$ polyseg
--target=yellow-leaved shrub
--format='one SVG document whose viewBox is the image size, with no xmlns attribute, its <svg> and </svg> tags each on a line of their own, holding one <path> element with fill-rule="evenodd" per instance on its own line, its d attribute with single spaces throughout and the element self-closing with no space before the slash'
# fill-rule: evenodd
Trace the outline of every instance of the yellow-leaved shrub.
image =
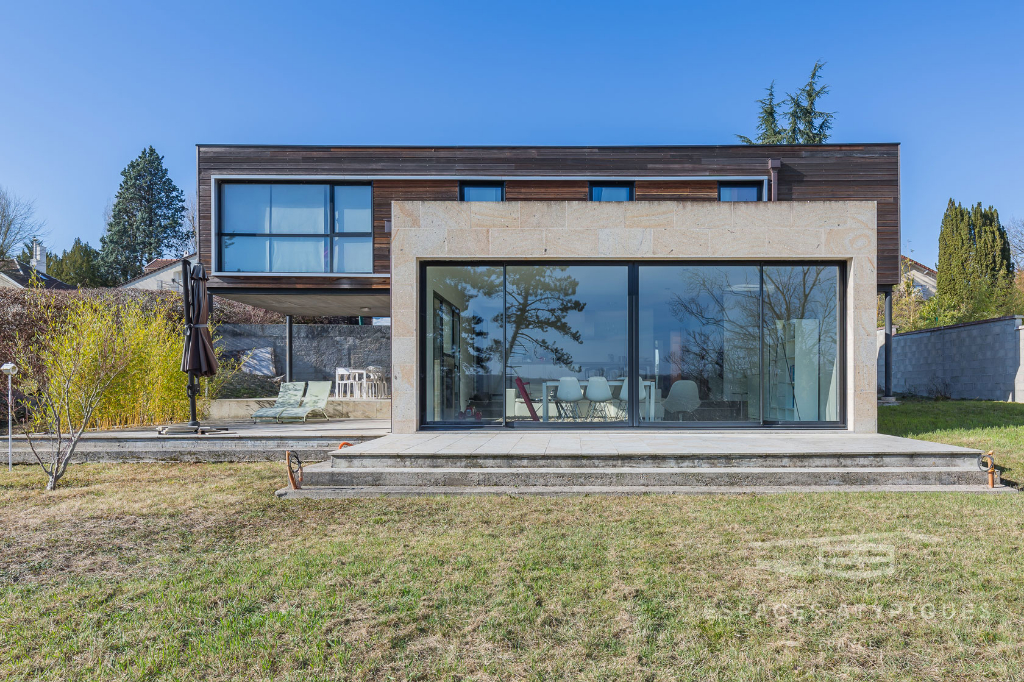
<svg viewBox="0 0 1024 682">
<path fill-rule="evenodd" d="M 143 306 L 137 301 L 93 297 L 72 299 L 59 309 L 43 298 L 32 312 L 38 323 L 34 337 L 24 347 L 21 363 L 30 369 L 21 390 L 30 396 L 35 392 L 59 390 L 55 376 L 78 385 L 69 386 L 71 394 L 82 394 L 106 372 L 110 382 L 96 406 L 88 427 L 100 429 L 188 421 L 187 375 L 180 370 L 183 342 L 183 325 L 166 303 Z M 82 365 L 81 371 L 69 374 L 61 369 L 74 366 Z M 201 379 L 201 389 L 212 389 L 206 384 L 214 380 Z M 72 421 L 80 423 L 81 415 L 72 410 Z M 53 428 L 46 424 L 37 424 L 36 428 Z M 199 407 L 203 411 L 205 401 L 200 400 Z M 112 353 L 117 357 L 103 357 Z"/>
</svg>

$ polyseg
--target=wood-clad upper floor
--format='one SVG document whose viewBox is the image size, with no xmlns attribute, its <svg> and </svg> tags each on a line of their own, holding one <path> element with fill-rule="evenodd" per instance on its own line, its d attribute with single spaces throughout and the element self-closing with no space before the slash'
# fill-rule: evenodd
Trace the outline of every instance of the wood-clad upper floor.
<svg viewBox="0 0 1024 682">
<path fill-rule="evenodd" d="M 393 200 L 458 201 L 460 181 L 502 180 L 507 201 L 587 201 L 590 181 L 612 180 L 633 182 L 635 201 L 658 200 L 717 201 L 719 181 L 763 180 L 767 197 L 783 201 L 868 200 L 877 202 L 878 285 L 896 284 L 899 280 L 900 233 L 899 144 L 876 144 L 593 147 L 376 147 L 197 145 L 197 166 L 199 197 L 199 259 L 213 271 L 213 180 L 269 178 L 309 181 L 363 181 L 372 183 L 373 274 L 381 277 L 215 275 L 209 286 L 279 289 L 286 287 L 318 289 L 384 289 L 389 288 L 390 236 L 386 229 Z M 772 160 L 776 163 L 776 185 L 772 185 Z"/>
</svg>

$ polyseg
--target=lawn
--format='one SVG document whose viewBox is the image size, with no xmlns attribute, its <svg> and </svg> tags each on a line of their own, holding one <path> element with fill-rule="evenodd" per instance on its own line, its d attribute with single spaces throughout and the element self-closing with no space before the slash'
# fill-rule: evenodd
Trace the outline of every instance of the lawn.
<svg viewBox="0 0 1024 682">
<path fill-rule="evenodd" d="M 40 472 L 25 466 L 0 477 L 0 680 L 226 680 L 418 679 L 643 680 L 1024 679 L 1024 497 L 1013 494 L 814 494 L 667 497 L 465 498 L 276 501 L 272 492 L 284 482 L 281 464 L 182 465 L 92 464 L 73 467 L 64 489 L 44 494 Z"/>
<path fill-rule="evenodd" d="M 985 451 L 994 450 L 997 464 L 1005 468 L 1003 476 L 1019 483 L 1024 482 L 1024 404 L 988 401 L 938 400 L 905 399 L 898 405 L 878 408 L 878 430 L 882 433 L 980 449 Z"/>
</svg>

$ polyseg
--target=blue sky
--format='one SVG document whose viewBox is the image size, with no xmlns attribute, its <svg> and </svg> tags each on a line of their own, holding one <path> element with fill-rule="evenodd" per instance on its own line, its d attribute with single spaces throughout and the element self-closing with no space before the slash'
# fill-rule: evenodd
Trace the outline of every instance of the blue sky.
<svg viewBox="0 0 1024 682">
<path fill-rule="evenodd" d="M 98 246 L 104 208 L 116 193 L 122 168 L 148 144 L 163 154 L 173 180 L 188 194 L 195 186 L 195 143 L 408 144 L 730 144 L 736 133 L 753 133 L 756 100 L 773 78 L 782 92 L 800 87 L 815 59 L 826 59 L 825 80 L 833 87 L 823 106 L 837 113 L 832 142 L 902 142 L 903 251 L 931 265 L 936 260 L 938 226 L 948 198 L 995 205 L 1003 218 L 1024 217 L 1024 98 L 1023 3 L 879 2 L 793 4 L 779 3 L 560 3 L 216 2 L 160 3 L 11 3 L 5 8 L 0 57 L 0 184 L 35 203 L 51 248 L 67 248 L 78 235 Z"/>
</svg>

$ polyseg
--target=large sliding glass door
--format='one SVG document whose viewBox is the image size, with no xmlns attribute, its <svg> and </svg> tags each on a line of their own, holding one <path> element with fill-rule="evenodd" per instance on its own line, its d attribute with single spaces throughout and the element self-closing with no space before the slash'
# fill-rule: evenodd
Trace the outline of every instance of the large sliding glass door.
<svg viewBox="0 0 1024 682">
<path fill-rule="evenodd" d="M 763 323 L 765 420 L 773 422 L 836 422 L 839 418 L 840 379 L 839 348 L 839 325 L 840 287 L 838 267 L 821 265 L 777 266 L 764 266 L 764 308 Z"/>
<path fill-rule="evenodd" d="M 656 422 L 756 423 L 760 421 L 760 269 L 758 265 L 640 265 L 639 270 L 639 356 L 641 377 L 649 382 L 649 388 L 641 393 L 640 419 Z"/>
<path fill-rule="evenodd" d="M 507 265 L 505 297 L 506 314 L 505 335 L 507 352 L 505 420 L 569 423 L 587 422 L 618 423 L 627 421 L 626 400 L 622 393 L 627 371 L 629 326 L 628 265 L 550 265 Z"/>
<path fill-rule="evenodd" d="M 426 267 L 424 283 L 425 315 L 421 316 L 424 366 L 419 369 L 424 393 L 422 423 L 445 425 L 502 425 L 503 419 L 501 386 L 503 379 L 503 306 L 504 272 L 502 266 L 473 266 L 453 265 Z"/>
<path fill-rule="evenodd" d="M 740 427 L 793 424 L 834 425 L 842 424 L 842 266 L 838 264 L 764 263 L 533 263 L 441 264 L 424 266 L 421 305 L 421 421 L 422 425 L 571 426 Z"/>
</svg>

